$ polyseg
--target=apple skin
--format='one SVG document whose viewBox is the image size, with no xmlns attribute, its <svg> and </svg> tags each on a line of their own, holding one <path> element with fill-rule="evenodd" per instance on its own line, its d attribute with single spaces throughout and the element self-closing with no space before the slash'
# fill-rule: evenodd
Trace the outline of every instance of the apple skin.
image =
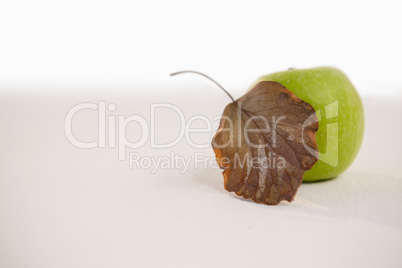
<svg viewBox="0 0 402 268">
<path fill-rule="evenodd" d="M 331 67 L 320 67 L 308 69 L 296 69 L 270 74 L 262 77 L 257 81 L 274 81 L 279 82 L 301 99 L 313 106 L 316 111 L 319 122 L 319 128 L 316 135 L 316 140 L 320 154 L 318 162 L 308 171 L 304 174 L 303 181 L 316 181 L 334 178 L 343 172 L 350 166 L 357 155 L 363 139 L 364 129 L 364 113 L 362 101 L 355 88 L 347 76 L 341 70 Z"/>
</svg>

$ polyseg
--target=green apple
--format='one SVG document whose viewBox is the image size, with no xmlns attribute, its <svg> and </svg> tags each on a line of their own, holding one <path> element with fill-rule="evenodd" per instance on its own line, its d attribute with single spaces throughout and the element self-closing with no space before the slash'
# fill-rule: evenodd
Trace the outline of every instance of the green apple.
<svg viewBox="0 0 402 268">
<path fill-rule="evenodd" d="M 362 142 L 364 130 L 364 113 L 362 101 L 353 85 L 346 75 L 341 71 L 332 67 L 318 67 L 320 68 L 302 69 L 291 69 L 286 71 L 270 74 L 262 77 L 257 81 L 274 81 L 279 82 L 301 99 L 313 106 L 316 111 L 319 122 L 319 128 L 316 137 L 319 153 L 319 159 L 312 169 L 306 172 L 303 179 L 305 181 L 314 181 L 334 178 L 343 172 L 351 165 L 359 150 Z"/>
</svg>

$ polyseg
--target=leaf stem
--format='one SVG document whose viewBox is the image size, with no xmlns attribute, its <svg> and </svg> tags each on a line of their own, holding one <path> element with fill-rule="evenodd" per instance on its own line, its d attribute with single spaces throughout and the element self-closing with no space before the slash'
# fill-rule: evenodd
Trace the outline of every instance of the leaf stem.
<svg viewBox="0 0 402 268">
<path fill-rule="evenodd" d="M 192 73 L 200 75 L 205 77 L 213 82 L 225 92 L 231 99 L 234 104 L 236 102 L 229 92 L 225 89 L 218 83 L 215 80 L 208 76 L 200 72 L 187 70 L 188 71 L 183 71 L 177 72 L 170 74 L 172 76 L 185 73 Z"/>
</svg>

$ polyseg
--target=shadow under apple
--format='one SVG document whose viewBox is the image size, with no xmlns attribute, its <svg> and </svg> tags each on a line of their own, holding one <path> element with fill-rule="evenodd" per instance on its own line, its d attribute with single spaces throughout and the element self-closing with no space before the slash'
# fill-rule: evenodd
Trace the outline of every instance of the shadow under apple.
<svg viewBox="0 0 402 268">
<path fill-rule="evenodd" d="M 402 189 L 402 178 L 348 171 L 337 178 L 325 181 L 303 183 L 299 189 L 293 202 L 289 204 L 288 202 L 282 202 L 276 206 L 268 206 L 264 204 L 258 204 L 253 201 L 242 198 L 233 193 L 228 193 L 228 195 L 240 202 L 250 202 L 269 213 L 269 209 L 299 212 L 288 217 L 303 218 L 303 214 L 307 214 L 314 217 L 318 221 L 342 222 L 352 218 L 388 225 L 402 230 L 402 209 L 399 204 L 402 202 L 402 196 L 400 193 Z M 196 183 L 206 186 L 205 190 L 209 191 L 212 190 L 227 193 L 223 187 L 223 179 L 221 174 L 221 170 L 209 169 L 201 169 L 194 173 L 192 180 Z"/>
</svg>

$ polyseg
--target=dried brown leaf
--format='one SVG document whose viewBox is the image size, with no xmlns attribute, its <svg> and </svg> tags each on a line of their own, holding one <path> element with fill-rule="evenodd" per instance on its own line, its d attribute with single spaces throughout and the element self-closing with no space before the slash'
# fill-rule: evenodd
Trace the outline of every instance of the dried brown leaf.
<svg viewBox="0 0 402 268">
<path fill-rule="evenodd" d="M 231 103 L 225 108 L 218 130 L 213 139 L 212 143 L 219 166 L 223 169 L 224 183 L 225 189 L 245 198 L 271 205 L 277 204 L 282 200 L 292 201 L 302 181 L 304 172 L 310 169 L 317 162 L 318 152 L 315 138 L 318 127 L 315 111 L 312 106 L 303 101 L 278 82 L 263 81 L 258 83 L 255 87 L 238 100 Z"/>
</svg>

